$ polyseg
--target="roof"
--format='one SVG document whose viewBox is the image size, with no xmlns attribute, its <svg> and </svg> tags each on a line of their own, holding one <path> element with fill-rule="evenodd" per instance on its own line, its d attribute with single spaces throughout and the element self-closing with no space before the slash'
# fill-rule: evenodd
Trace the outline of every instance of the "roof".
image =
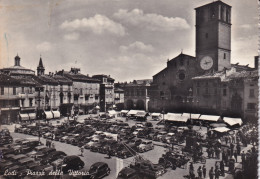
<svg viewBox="0 0 260 179">
<path fill-rule="evenodd" d="M 185 59 L 196 60 L 196 57 L 181 53 L 179 55 L 175 57 L 170 60 L 168 60 L 167 65 L 167 67 L 162 70 L 156 74 L 154 75 L 153 76 L 153 77 L 158 75 L 168 69 L 168 63 L 169 64 L 173 63 L 173 62 L 178 60 L 181 59 Z"/>
<path fill-rule="evenodd" d="M 198 119 L 199 118 L 201 114 L 194 114 L 190 113 L 192 114 L 188 113 L 184 113 L 181 115 L 189 118 L 191 117 L 191 119 Z"/>
<path fill-rule="evenodd" d="M 0 85 L 16 85 L 20 84 L 19 80 L 16 79 L 11 77 L 8 75 L 0 73 Z"/>
<path fill-rule="evenodd" d="M 74 73 L 70 71 L 71 72 L 65 71 L 60 71 L 56 74 L 67 77 L 68 78 L 73 81 L 82 82 L 89 82 L 98 83 L 101 82 L 97 79 L 84 75 L 80 73 Z"/>
<path fill-rule="evenodd" d="M 254 70 L 256 68 L 252 68 L 247 65 L 239 65 L 239 63 L 235 64 L 231 64 L 231 67 L 233 67 L 237 69 L 237 71 L 247 70 L 246 71 Z"/>
<path fill-rule="evenodd" d="M 52 77 L 61 84 L 64 85 L 72 85 L 73 81 L 61 75 L 56 74 Z"/>
<path fill-rule="evenodd" d="M 213 129 L 211 130 L 213 130 L 221 133 L 230 131 L 230 129 L 226 127 L 217 127 Z"/>
<path fill-rule="evenodd" d="M 33 78 L 39 82 L 39 83 L 44 85 L 45 84 L 58 85 L 58 81 L 53 78 L 53 76 L 45 75 L 39 75 L 41 76 L 36 76 Z"/>
<path fill-rule="evenodd" d="M 215 122 L 219 120 L 220 118 L 220 116 L 208 115 L 202 115 L 198 118 L 201 120 L 208 121 L 214 121 Z"/>
<path fill-rule="evenodd" d="M 214 4 L 223 4 L 229 7 L 231 7 L 231 6 L 225 3 L 220 0 L 216 1 L 214 1 L 214 2 L 203 5 L 196 8 L 194 9 L 196 10 L 203 7 L 210 6 Z"/>
<path fill-rule="evenodd" d="M 93 75 L 92 78 L 99 79 L 100 80 L 104 77 L 108 79 L 108 81 L 113 81 L 114 83 L 114 79 L 109 76 L 111 75 L 99 74 L 97 75 Z"/>
<path fill-rule="evenodd" d="M 181 114 L 173 113 L 167 113 L 165 117 L 165 118 L 167 121 L 180 122 L 187 122 L 188 118 L 187 116 L 181 116 Z"/>
<path fill-rule="evenodd" d="M 257 78 L 259 77 L 258 70 L 250 71 L 237 71 L 237 69 L 235 68 L 230 68 L 232 69 L 228 69 L 221 71 L 219 71 L 214 73 L 210 73 L 203 75 L 191 78 L 194 80 L 198 80 L 201 79 L 205 80 L 206 79 L 221 79 L 219 80 L 226 82 L 224 81 L 229 81 L 233 79 L 240 78 Z"/>
<path fill-rule="evenodd" d="M 34 76 L 23 75 L 19 75 L 17 76 L 12 76 L 14 79 L 18 80 L 20 85 L 25 86 L 41 86 L 40 82 L 39 84 L 38 81 L 33 78 L 32 77 Z"/>
<path fill-rule="evenodd" d="M 231 126 L 233 126 L 237 124 L 240 125 L 242 125 L 243 122 L 242 122 L 241 118 L 234 118 L 224 117 L 223 120 L 224 122 Z"/>
</svg>

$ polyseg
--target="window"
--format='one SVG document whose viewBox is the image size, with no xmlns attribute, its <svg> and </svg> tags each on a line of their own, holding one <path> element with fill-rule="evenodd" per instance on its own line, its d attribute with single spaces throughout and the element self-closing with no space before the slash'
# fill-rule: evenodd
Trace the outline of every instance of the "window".
<svg viewBox="0 0 260 179">
<path fill-rule="evenodd" d="M 97 94 L 95 97 L 95 100 L 98 100 L 99 98 L 99 96 Z"/>
<path fill-rule="evenodd" d="M 4 95 L 4 87 L 1 87 L 1 95 Z"/>
<path fill-rule="evenodd" d="M 83 95 L 83 90 L 84 89 L 80 88 L 80 95 Z"/>
<path fill-rule="evenodd" d="M 247 109 L 252 110 L 254 110 L 256 105 L 255 103 L 248 103 L 247 105 Z"/>
<path fill-rule="evenodd" d="M 224 53 L 224 59 L 226 59 L 226 53 Z"/>
<path fill-rule="evenodd" d="M 29 93 L 32 93 L 32 87 L 29 88 Z"/>
<path fill-rule="evenodd" d="M 24 87 L 22 87 L 22 93 L 24 93 Z"/>
<path fill-rule="evenodd" d="M 212 19 L 215 18 L 215 9 L 213 7 L 210 9 L 211 13 L 211 17 Z"/>
<path fill-rule="evenodd" d="M 16 95 L 16 87 L 13 87 L 13 95 Z"/>
<path fill-rule="evenodd" d="M 227 94 L 227 90 L 225 89 L 223 89 L 223 96 L 226 96 Z"/>
<path fill-rule="evenodd" d="M 33 99 L 31 98 L 29 98 L 29 106 L 32 107 L 33 103 Z"/>
<path fill-rule="evenodd" d="M 254 89 L 250 89 L 249 97 L 255 97 L 254 93 Z"/>
<path fill-rule="evenodd" d="M 21 106 L 24 107 L 24 100 L 26 99 L 21 99 Z"/>
<path fill-rule="evenodd" d="M 85 95 L 85 99 L 86 101 L 89 100 L 89 95 Z"/>
</svg>

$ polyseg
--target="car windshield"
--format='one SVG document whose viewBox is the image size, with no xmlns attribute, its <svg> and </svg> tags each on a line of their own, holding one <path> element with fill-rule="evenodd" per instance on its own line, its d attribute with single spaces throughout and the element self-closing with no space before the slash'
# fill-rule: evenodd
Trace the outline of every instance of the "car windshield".
<svg viewBox="0 0 260 179">
<path fill-rule="evenodd" d="M 97 168 L 97 166 L 91 166 L 90 171 L 89 169 L 89 173 L 91 173 L 96 172 Z"/>
</svg>

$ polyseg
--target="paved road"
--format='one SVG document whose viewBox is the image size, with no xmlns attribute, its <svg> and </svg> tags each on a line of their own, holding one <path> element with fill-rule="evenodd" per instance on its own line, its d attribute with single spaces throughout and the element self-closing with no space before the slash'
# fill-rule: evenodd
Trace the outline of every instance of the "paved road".
<svg viewBox="0 0 260 179">
<path fill-rule="evenodd" d="M 115 179 L 120 170 L 125 167 L 129 165 L 133 161 L 133 157 L 126 159 L 119 159 L 115 157 L 108 159 L 106 155 L 98 153 L 94 153 L 89 150 L 84 149 L 84 157 L 81 157 L 85 164 L 84 170 L 88 170 L 92 164 L 99 161 L 103 161 L 107 163 L 111 169 L 111 174 L 104 179 Z M 152 163 L 157 163 L 162 154 L 165 153 L 166 149 L 164 147 L 155 145 L 154 150 L 141 154 L 144 158 L 149 159 Z M 168 170 L 167 173 L 157 179 L 179 179 L 184 178 L 185 175 L 188 175 L 188 169 L 178 168 L 175 170 Z M 79 155 L 80 152 L 78 147 L 72 145 L 54 141 L 56 150 L 60 150 L 64 152 L 69 155 Z M 32 136 L 23 134 L 15 133 L 11 133 L 15 140 L 17 138 L 22 138 L 37 139 L 37 137 Z M 215 165 L 216 159 L 207 159 L 206 161 L 207 175 L 208 179 L 208 172 L 211 167 Z M 196 175 L 197 168 L 203 164 L 198 163 L 194 163 L 194 170 Z M 227 179 L 234 178 L 230 175 L 226 175 L 225 177 L 220 177 L 220 179 L 226 178 Z M 129 125 L 131 126 L 135 124 L 135 121 L 131 120 L 128 120 Z M 84 119 L 89 116 L 79 116 L 79 121 Z M 206 127 L 199 131 L 204 134 L 206 133 Z M 251 147 L 250 144 L 247 148 L 241 149 L 247 151 Z M 155 125 L 159 121 L 150 121 Z M 125 118 L 119 118 L 116 120 L 121 120 L 125 121 Z M 194 126 L 195 131 L 200 129 L 196 126 Z M 45 145 L 45 139 L 41 138 L 41 140 Z M 206 155 L 206 148 L 203 148 L 204 152 L 204 155 Z M 238 157 L 238 162 L 240 162 L 242 158 Z M 236 163 L 236 167 L 239 167 L 239 163 Z M 52 121 L 52 123 L 56 123 L 56 121 Z M 225 168 L 226 172 L 229 168 Z"/>
</svg>

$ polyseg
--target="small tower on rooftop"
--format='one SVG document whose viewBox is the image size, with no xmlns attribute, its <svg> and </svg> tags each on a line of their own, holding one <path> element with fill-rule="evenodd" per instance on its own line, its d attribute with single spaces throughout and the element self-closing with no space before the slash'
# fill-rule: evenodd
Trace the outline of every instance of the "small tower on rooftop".
<svg viewBox="0 0 260 179">
<path fill-rule="evenodd" d="M 37 68 L 37 76 L 44 75 L 45 71 L 45 69 L 43 65 L 42 59 L 40 56 L 39 64 Z"/>
</svg>

